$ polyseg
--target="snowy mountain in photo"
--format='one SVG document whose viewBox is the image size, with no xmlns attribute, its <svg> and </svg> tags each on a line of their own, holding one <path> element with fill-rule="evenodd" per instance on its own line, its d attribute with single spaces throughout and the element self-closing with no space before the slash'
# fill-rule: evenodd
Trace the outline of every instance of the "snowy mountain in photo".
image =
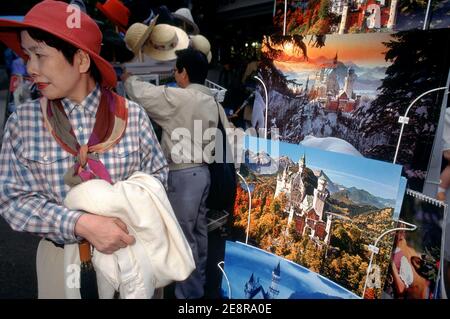
<svg viewBox="0 0 450 319">
<path fill-rule="evenodd" d="M 392 199 L 387 199 L 373 195 L 366 191 L 355 187 L 346 187 L 340 184 L 333 182 L 322 169 L 311 169 L 316 179 L 323 175 L 327 182 L 327 188 L 332 198 L 339 199 L 346 198 L 359 205 L 366 205 L 373 206 L 377 208 L 383 208 L 394 207 L 396 201 Z M 271 158 L 270 155 L 265 152 L 255 153 L 247 149 L 245 155 L 246 161 L 246 165 L 249 170 L 258 175 L 275 175 L 281 172 L 286 166 L 293 168 L 298 163 L 294 163 L 288 156 L 282 156 L 278 158 Z"/>
</svg>

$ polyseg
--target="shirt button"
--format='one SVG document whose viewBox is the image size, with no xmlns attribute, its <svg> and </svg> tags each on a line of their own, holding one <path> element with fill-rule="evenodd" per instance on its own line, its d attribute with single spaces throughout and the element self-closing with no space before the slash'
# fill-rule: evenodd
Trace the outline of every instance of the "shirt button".
<svg viewBox="0 0 450 319">
<path fill-rule="evenodd" d="M 83 130 L 82 126 L 79 126 L 78 129 L 78 130 L 81 134 Z"/>
<path fill-rule="evenodd" d="M 46 162 L 48 161 L 48 157 L 46 155 L 42 155 L 42 159 Z"/>
</svg>

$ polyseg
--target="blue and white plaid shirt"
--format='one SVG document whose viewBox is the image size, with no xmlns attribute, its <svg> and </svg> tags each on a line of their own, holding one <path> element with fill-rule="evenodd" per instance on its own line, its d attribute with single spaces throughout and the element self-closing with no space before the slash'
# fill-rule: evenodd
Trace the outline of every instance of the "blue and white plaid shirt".
<svg viewBox="0 0 450 319">
<path fill-rule="evenodd" d="M 45 126 L 38 99 L 26 103 L 18 107 L 16 112 L 11 115 L 7 122 L 0 157 L 0 215 L 4 217 L 14 230 L 34 233 L 60 243 L 73 243 L 78 239 L 74 232 L 75 225 L 82 212 L 67 209 L 62 204 L 69 188 L 63 181 L 63 176 L 74 163 L 75 158 L 59 146 Z M 114 183 L 126 179 L 137 170 L 156 176 L 166 187 L 167 183 L 168 166 L 148 117 L 143 109 L 136 103 L 128 101 L 128 121 L 126 131 L 120 142 L 104 154 L 100 154 L 100 159 L 107 169 Z M 77 105 L 67 99 L 62 100 L 64 108 L 80 144 L 86 144 L 93 129 L 100 96 L 100 90 L 98 85 L 85 99 L 81 104 Z"/>
</svg>

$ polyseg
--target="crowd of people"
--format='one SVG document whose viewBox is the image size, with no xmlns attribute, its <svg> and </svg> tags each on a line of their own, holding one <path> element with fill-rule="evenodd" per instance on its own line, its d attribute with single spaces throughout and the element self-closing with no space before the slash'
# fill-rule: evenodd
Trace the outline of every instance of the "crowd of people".
<svg viewBox="0 0 450 319">
<path fill-rule="evenodd" d="M 171 12 L 165 7 L 151 8 L 143 15 L 142 6 L 131 7 L 143 1 L 129 1 L 109 0 L 96 6 L 115 27 L 114 37 L 123 41 L 127 50 L 120 52 L 115 48 L 112 56 L 103 55 L 101 23 L 89 16 L 83 1 L 72 1 L 75 6 L 59 1 L 44 0 L 31 8 L 22 21 L 0 20 L 0 39 L 26 64 L 26 75 L 38 91 L 38 98 L 26 99 L 17 105 L 7 120 L 0 156 L 0 213 L 14 230 L 32 233 L 42 237 L 37 253 L 38 298 L 62 298 L 98 295 L 85 293 L 81 278 L 75 285 L 79 292 L 74 294 L 67 290 L 68 269 L 65 262 L 68 258 L 81 265 L 86 261 L 95 265 L 97 270 L 106 268 L 97 263 L 108 258 L 91 257 L 93 252 L 116 256 L 118 265 L 107 265 L 106 269 L 132 263 L 131 270 L 138 292 L 140 285 L 145 286 L 140 297 L 148 297 L 148 271 L 140 268 L 145 261 L 121 255 L 123 249 L 142 246 L 146 252 L 131 250 L 142 259 L 149 259 L 153 269 L 151 283 L 176 281 L 175 298 L 203 298 L 206 280 L 207 234 L 206 200 L 209 191 L 210 177 L 207 164 L 214 160 L 214 146 L 209 151 L 204 148 L 215 139 L 203 140 L 204 133 L 209 129 L 217 129 L 219 120 L 224 128 L 231 127 L 223 109 L 205 83 L 211 54 L 209 41 L 201 35 L 187 7 Z M 161 224 L 157 235 L 168 240 L 159 247 L 143 244 L 138 231 L 146 219 L 130 207 L 120 215 L 101 215 L 97 210 L 87 211 L 72 208 L 66 201 L 84 185 L 91 185 L 94 204 L 105 186 L 98 189 L 94 182 L 100 180 L 117 188 L 118 196 L 129 197 L 126 189 L 137 182 L 155 204 L 160 203 Z M 160 61 L 172 61 L 175 84 L 155 86 L 129 74 L 126 69 L 120 69 L 121 79 L 112 63 L 128 58 L 128 51 L 139 60 L 144 56 Z M 115 93 L 118 79 L 125 83 L 126 97 Z M 152 122 L 162 129 L 161 139 L 155 135 Z M 161 285 L 155 285 L 154 297 L 161 296 Z M 110 278 L 110 273 L 100 272 L 96 278 Z M 75 244 L 79 256 L 69 257 Z M 157 269 L 160 263 L 167 263 L 165 270 Z M 106 296 L 99 285 L 99 297 Z M 177 227 L 169 226 L 175 218 Z M 126 296 L 127 292 L 115 287 Z"/>
<path fill-rule="evenodd" d="M 67 260 L 72 260 L 80 266 L 85 262 L 94 263 L 97 269 L 114 269 L 118 271 L 127 264 L 137 291 L 132 297 L 162 297 L 161 288 L 168 282 L 175 281 L 175 297 L 182 299 L 203 298 L 205 293 L 208 246 L 207 203 L 211 181 L 208 164 L 214 161 L 216 149 L 208 147 L 214 138 L 205 141 L 204 136 L 218 127 L 264 128 L 264 105 L 255 78 L 260 62 L 256 55 L 240 67 L 236 62 L 223 60 L 223 67 L 219 76 L 219 84 L 228 90 L 222 107 L 205 83 L 212 55 L 210 42 L 200 32 L 188 8 L 181 8 L 172 13 L 166 6 L 148 7 L 148 1 L 109 0 L 97 4 L 96 14 L 103 14 L 114 28 L 108 29 L 103 22 L 91 17 L 82 0 L 74 0 L 71 5 L 61 1 L 44 0 L 30 9 L 21 22 L 0 18 L 0 40 L 9 47 L 9 75 L 17 81 L 14 88 L 0 154 L 0 214 L 14 230 L 32 233 L 42 237 L 36 258 L 39 298 L 62 298 L 86 296 L 80 277 L 75 285 L 76 293 L 68 292 Z M 408 246 L 404 232 L 398 231 L 392 266 L 392 285 L 395 296 L 409 298 L 430 298 L 432 291 L 426 259 Z M 126 192 L 136 185 L 142 192 L 142 198 L 151 202 L 158 210 L 159 235 L 164 243 L 157 247 L 145 244 L 145 237 L 139 235 L 148 217 L 136 213 L 131 205 L 127 211 L 109 215 L 100 214 L 95 207 L 107 185 L 115 188 L 119 198 L 135 198 Z M 153 59 L 171 66 L 174 82 L 167 85 L 155 85 L 139 78 L 124 68 L 113 68 L 117 63 Z M 86 183 L 92 184 L 92 211 L 73 208 L 66 201 Z M 311 138 L 303 142 L 339 146 L 339 151 L 360 155 L 357 151 L 333 140 L 319 140 Z M 99 261 L 112 260 L 98 256 L 92 260 L 94 252 L 116 256 L 116 264 L 98 265 Z M 128 294 L 111 282 L 109 272 L 97 274 L 124 295 Z M 447 169 L 442 176 L 441 200 L 448 186 Z M 116 92 L 118 80 L 124 84 L 124 97 Z M 123 256 L 120 250 L 132 247 L 132 257 Z M 141 268 L 143 264 L 149 264 L 154 268 L 151 274 Z M 118 276 L 121 284 L 130 279 Z M 153 276 L 152 287 L 148 287 L 149 277 Z M 99 287 L 97 296 L 106 296 Z M 107 183 L 101 187 L 96 184 L 99 180 Z M 111 200 L 111 210 L 118 205 Z M 136 261 L 136 255 L 147 261 Z"/>
</svg>

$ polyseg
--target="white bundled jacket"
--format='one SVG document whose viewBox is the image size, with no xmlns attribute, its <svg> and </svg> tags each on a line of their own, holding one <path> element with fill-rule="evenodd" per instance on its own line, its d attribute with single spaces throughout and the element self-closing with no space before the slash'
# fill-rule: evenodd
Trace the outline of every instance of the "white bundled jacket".
<svg viewBox="0 0 450 319">
<path fill-rule="evenodd" d="M 101 253 L 94 249 L 93 258 L 93 263 L 97 273 L 97 280 L 100 298 L 112 298 L 116 290 L 120 292 L 120 298 L 152 298 L 155 288 L 163 287 L 174 281 L 181 281 L 187 278 L 195 268 L 192 252 L 175 216 L 163 186 L 156 178 L 141 172 L 136 172 L 128 180 L 119 182 L 113 185 L 103 180 L 91 180 L 78 185 L 70 190 L 64 201 L 65 206 L 74 210 L 81 210 L 99 215 L 119 218 L 127 225 L 130 235 L 134 236 L 136 240 L 135 244 L 119 250 L 109 255 Z M 80 265 L 78 244 L 65 245 L 65 260 L 66 298 L 80 298 L 79 287 L 79 276 L 73 276 L 73 264 Z"/>
</svg>

